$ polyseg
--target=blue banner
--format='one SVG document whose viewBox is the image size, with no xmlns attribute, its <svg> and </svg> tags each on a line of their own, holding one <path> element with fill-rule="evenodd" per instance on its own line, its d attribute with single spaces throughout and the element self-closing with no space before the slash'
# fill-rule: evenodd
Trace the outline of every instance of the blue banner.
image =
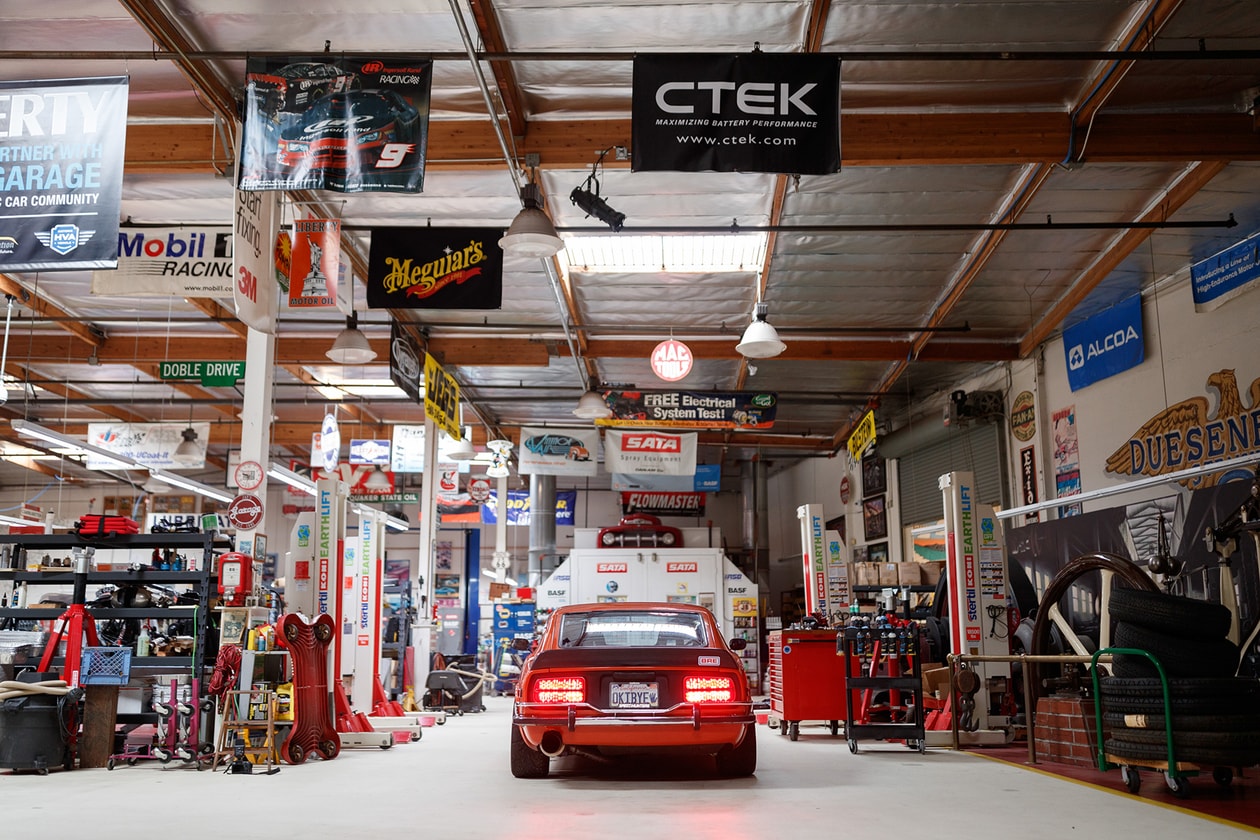
<svg viewBox="0 0 1260 840">
<path fill-rule="evenodd" d="M 529 492 L 524 490 L 509 490 L 507 504 L 507 525 L 529 525 L 531 509 L 530 496 Z M 577 493 L 576 489 L 556 492 L 556 526 L 573 526 L 575 522 L 574 514 Z M 497 494 L 492 490 L 490 500 L 481 504 L 483 524 L 497 524 Z"/>
<path fill-rule="evenodd" d="M 1255 286 L 1260 278 L 1260 232 L 1242 242 L 1192 266 L 1191 271 L 1193 301 L 1196 311 L 1211 310 Z"/>
<path fill-rule="evenodd" d="M 1096 382 L 1140 364 L 1144 358 L 1140 293 L 1135 295 L 1064 331 L 1064 344 L 1070 389 L 1074 392 Z"/>
</svg>

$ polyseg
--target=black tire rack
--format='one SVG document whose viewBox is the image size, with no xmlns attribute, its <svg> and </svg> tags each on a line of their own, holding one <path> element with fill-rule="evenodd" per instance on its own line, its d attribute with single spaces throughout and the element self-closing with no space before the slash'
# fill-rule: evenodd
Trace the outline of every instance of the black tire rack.
<svg viewBox="0 0 1260 840">
<path fill-rule="evenodd" d="M 215 554 L 232 550 L 231 540 L 225 534 L 201 533 L 80 536 L 74 534 L 0 535 L 0 545 L 11 544 L 13 559 L 27 554 L 35 556 L 90 547 L 99 550 L 128 550 L 131 558 L 127 568 L 107 571 L 88 570 L 87 584 L 153 584 L 161 586 L 186 585 L 198 591 L 196 602 L 190 609 L 175 607 L 147 607 L 89 608 L 88 612 L 97 621 L 116 619 L 133 620 L 192 618 L 194 627 L 194 648 L 191 656 L 131 656 L 130 665 L 133 681 L 137 675 L 184 674 L 202 678 L 205 674 L 210 608 L 216 582 Z M 197 571 L 161 571 L 137 562 L 136 555 L 149 556 L 155 550 L 197 550 L 201 554 Z M 0 569 L 0 579 L 33 585 L 74 585 L 74 569 L 54 570 Z M 0 618 L 21 621 L 55 621 L 64 611 L 63 606 L 36 607 L 0 608 Z M 153 712 L 118 715 L 119 723 L 151 722 L 157 718 Z M 58 657 L 52 664 L 59 668 L 64 662 Z"/>
<path fill-rule="evenodd" d="M 850 751 L 857 754 L 859 740 L 903 740 L 908 748 L 925 752 L 925 719 L 919 645 L 919 628 L 915 622 L 892 624 L 877 621 L 848 624 L 837 639 L 847 662 L 845 734 Z M 863 692 L 870 692 L 869 697 L 882 690 L 888 693 L 889 722 L 871 722 L 860 717 Z"/>
</svg>

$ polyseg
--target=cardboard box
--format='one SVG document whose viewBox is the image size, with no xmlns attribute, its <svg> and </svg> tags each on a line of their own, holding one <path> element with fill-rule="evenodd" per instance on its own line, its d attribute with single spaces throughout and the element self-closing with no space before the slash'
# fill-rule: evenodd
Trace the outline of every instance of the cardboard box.
<svg viewBox="0 0 1260 840">
<path fill-rule="evenodd" d="M 897 582 L 899 586 L 919 586 L 922 582 L 922 577 L 921 564 L 917 562 L 911 561 L 892 564 L 897 567 Z"/>
<path fill-rule="evenodd" d="M 948 689 L 949 675 L 949 667 L 942 667 L 924 668 L 921 673 L 923 688 L 925 695 L 943 698 Z"/>
<path fill-rule="evenodd" d="M 854 566 L 856 573 L 856 585 L 863 586 L 876 586 L 880 585 L 879 574 L 879 564 L 875 564 L 864 562 L 854 562 Z"/>
<path fill-rule="evenodd" d="M 922 582 L 925 585 L 936 585 L 944 571 L 945 561 L 925 561 L 920 563 L 921 568 Z"/>
<path fill-rule="evenodd" d="M 898 586 L 898 567 L 903 564 L 893 562 L 877 564 L 879 569 L 879 585 L 884 586 L 893 587 Z"/>
</svg>

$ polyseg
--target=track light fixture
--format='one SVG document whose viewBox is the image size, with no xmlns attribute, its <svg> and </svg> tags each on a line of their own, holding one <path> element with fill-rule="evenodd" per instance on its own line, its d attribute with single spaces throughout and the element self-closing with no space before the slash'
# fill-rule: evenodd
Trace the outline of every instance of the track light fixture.
<svg viewBox="0 0 1260 840">
<path fill-rule="evenodd" d="M 627 216 L 611 208 L 600 196 L 600 187 L 597 174 L 604 158 L 609 150 L 605 149 L 593 165 L 591 173 L 582 185 L 574 188 L 570 195 L 571 201 L 589 216 L 593 216 L 610 227 L 615 232 L 621 231 Z"/>
</svg>

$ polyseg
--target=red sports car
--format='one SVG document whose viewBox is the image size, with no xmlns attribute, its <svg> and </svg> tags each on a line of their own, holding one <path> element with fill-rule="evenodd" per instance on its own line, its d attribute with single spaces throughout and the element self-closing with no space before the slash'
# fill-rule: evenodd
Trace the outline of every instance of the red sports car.
<svg viewBox="0 0 1260 840">
<path fill-rule="evenodd" d="M 624 602 L 571 605 L 558 608 L 550 617 L 533 654 L 524 663 L 516 686 L 510 752 L 511 772 L 518 778 L 546 778 L 551 758 L 574 753 L 605 757 L 627 754 L 684 752 L 714 755 L 718 774 L 732 777 L 752 775 L 756 767 L 755 721 L 749 685 L 736 651 L 745 647 L 743 638 L 725 642 L 711 612 L 704 607 L 672 603 Z"/>
</svg>

